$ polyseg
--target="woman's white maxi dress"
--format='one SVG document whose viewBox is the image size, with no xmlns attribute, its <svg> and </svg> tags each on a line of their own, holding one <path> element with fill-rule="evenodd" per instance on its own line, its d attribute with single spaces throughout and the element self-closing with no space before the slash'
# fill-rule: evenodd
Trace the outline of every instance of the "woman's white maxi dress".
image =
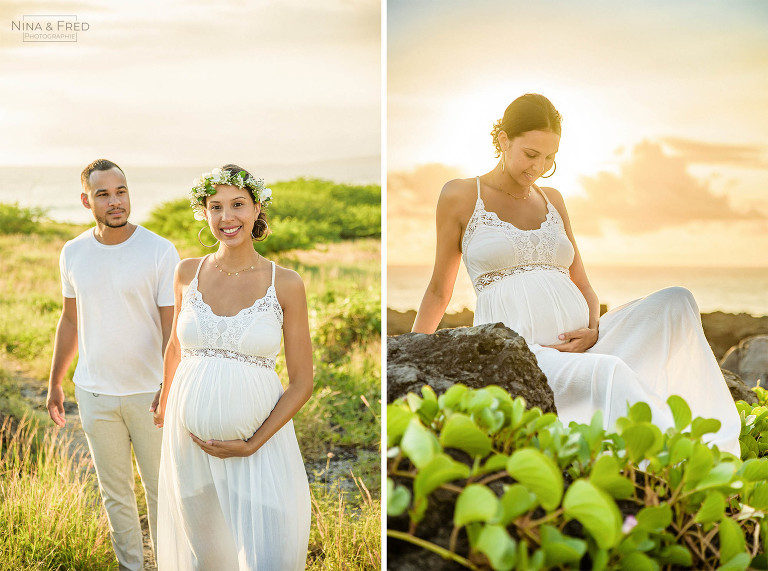
<svg viewBox="0 0 768 571">
<path fill-rule="evenodd" d="M 600 318 L 598 343 L 584 353 L 567 353 L 543 346 L 561 343 L 558 334 L 588 326 L 589 314 L 586 300 L 568 275 L 574 256 L 574 248 L 567 236 L 561 216 L 545 195 L 548 213 L 540 228 L 528 231 L 519 229 L 484 208 L 477 178 L 478 199 L 462 240 L 463 259 L 477 294 L 474 325 L 501 322 L 524 337 L 553 391 L 559 416 L 566 424 L 573 420 L 587 424 L 596 410 L 602 410 L 606 428 L 612 428 L 617 418 L 626 415 L 628 403 L 644 401 L 651 406 L 654 423 L 664 430 L 673 424 L 666 399 L 674 393 L 687 400 L 694 417 L 717 418 L 722 422 L 720 431 L 709 438 L 722 449 L 739 455 L 740 418 L 719 367 L 703 333 L 698 307 L 690 292 L 680 287 L 666 288 L 612 310 Z"/>
<path fill-rule="evenodd" d="M 161 571 L 212 570 L 258 570 L 263 571 L 304 569 L 310 526 L 310 501 L 308 483 L 292 422 L 288 422 L 250 457 L 221 459 L 208 455 L 191 440 L 190 432 L 204 440 L 248 439 L 271 412 L 284 390 L 274 368 L 281 341 L 283 314 L 275 292 L 273 262 L 272 281 L 265 296 L 233 316 L 216 316 L 197 290 L 199 268 L 184 295 L 177 323 L 177 331 L 182 354 L 169 395 L 165 415 L 158 498 L 158 566 Z"/>
</svg>

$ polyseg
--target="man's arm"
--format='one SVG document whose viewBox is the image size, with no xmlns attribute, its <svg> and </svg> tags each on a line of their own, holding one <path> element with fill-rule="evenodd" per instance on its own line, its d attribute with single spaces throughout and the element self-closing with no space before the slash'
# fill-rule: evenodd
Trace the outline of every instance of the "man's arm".
<svg viewBox="0 0 768 571">
<path fill-rule="evenodd" d="M 65 426 L 64 396 L 62 384 L 65 375 L 77 352 L 78 346 L 78 332 L 76 299 L 64 297 L 62 313 L 57 326 L 54 344 L 54 349 L 49 382 L 47 401 L 46 405 L 50 416 L 56 425 L 61 427 Z"/>
<path fill-rule="evenodd" d="M 172 330 L 174 311 L 174 306 L 159 306 L 158 309 L 161 321 L 162 339 L 162 354 L 165 355 L 167 346 Z M 161 393 L 161 389 L 159 389 L 156 394 L 150 407 L 150 412 L 155 412 L 159 402 Z"/>
</svg>

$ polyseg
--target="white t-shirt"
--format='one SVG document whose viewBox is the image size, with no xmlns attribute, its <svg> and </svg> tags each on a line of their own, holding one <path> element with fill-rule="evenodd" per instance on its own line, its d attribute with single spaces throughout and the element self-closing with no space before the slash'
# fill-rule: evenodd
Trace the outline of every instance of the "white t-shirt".
<svg viewBox="0 0 768 571">
<path fill-rule="evenodd" d="M 63 295 L 67 298 L 76 298 L 78 327 L 78 361 L 73 380 L 78 387 L 89 392 L 110 395 L 125 395 L 157 391 L 162 380 L 162 332 L 158 307 L 174 306 L 173 277 L 180 256 L 171 242 L 138 225 L 130 238 L 117 245 L 104 245 L 97 241 L 90 229 L 66 243 L 61 252 L 60 265 Z"/>
</svg>

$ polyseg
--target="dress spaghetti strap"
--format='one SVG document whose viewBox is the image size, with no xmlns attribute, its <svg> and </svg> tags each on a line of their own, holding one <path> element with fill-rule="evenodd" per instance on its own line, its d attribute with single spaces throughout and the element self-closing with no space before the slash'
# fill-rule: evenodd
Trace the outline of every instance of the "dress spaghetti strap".
<svg viewBox="0 0 768 571">
<path fill-rule="evenodd" d="M 534 184 L 535 189 L 542 195 L 548 205 L 550 205 L 551 204 L 546 193 L 544 193 L 543 189 L 535 185 Z"/>
<path fill-rule="evenodd" d="M 272 270 L 271 281 L 271 287 L 274 288 L 275 284 L 275 262 L 273 261 L 271 261 Z"/>
<path fill-rule="evenodd" d="M 198 266 L 194 277 L 197 279 L 201 268 L 203 264 L 207 258 L 210 254 L 206 254 L 201 260 Z"/>
<path fill-rule="evenodd" d="M 482 202 L 480 187 L 480 177 L 478 176 L 476 176 L 477 188 L 477 200 Z"/>
</svg>

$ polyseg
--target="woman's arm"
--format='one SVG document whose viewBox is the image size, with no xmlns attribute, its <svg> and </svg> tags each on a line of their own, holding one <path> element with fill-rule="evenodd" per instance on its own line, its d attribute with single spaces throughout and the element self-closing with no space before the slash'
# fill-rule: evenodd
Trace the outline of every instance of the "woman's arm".
<svg viewBox="0 0 768 571">
<path fill-rule="evenodd" d="M 574 260 L 569 269 L 571 279 L 581 292 L 587 303 L 589 310 L 589 323 L 587 328 L 583 328 L 575 331 L 563 332 L 559 337 L 567 342 L 552 347 L 561 351 L 570 352 L 584 352 L 595 344 L 598 338 L 598 325 L 600 314 L 599 300 L 588 279 L 573 232 L 563 197 L 559 192 L 551 188 L 547 188 L 545 192 L 559 212 L 564 223 L 566 233 L 574 248 Z"/>
<path fill-rule="evenodd" d="M 289 384 L 273 409 L 258 429 L 247 441 L 237 440 L 218 441 L 214 440 L 203 441 L 192 434 L 192 439 L 208 454 L 221 458 L 249 456 L 254 453 L 294 416 L 310 397 L 313 390 L 313 373 L 312 350 L 308 319 L 307 303 L 304 285 L 299 275 L 291 270 L 278 269 L 276 285 L 278 292 L 278 298 L 283 309 L 283 333 L 286 364 L 289 380 Z"/>
<path fill-rule="evenodd" d="M 451 298 L 461 258 L 461 240 L 463 228 L 466 223 L 468 196 L 472 198 L 472 193 L 467 191 L 467 181 L 456 180 L 448 182 L 443 188 L 438 201 L 436 217 L 437 237 L 435 261 L 432 276 L 423 298 L 411 331 L 423 333 L 434 333 Z"/>
<path fill-rule="evenodd" d="M 184 288 L 189 285 L 194 276 L 198 264 L 200 260 L 193 258 L 182 260 L 177 266 L 174 273 L 174 302 L 173 315 L 170 334 L 166 344 L 163 363 L 163 383 L 160 393 L 159 402 L 153 412 L 153 420 L 158 429 L 164 425 L 164 415 L 168 396 L 175 373 L 180 361 L 181 355 L 180 345 L 176 331 L 178 316 L 180 311 L 183 292 Z"/>
</svg>

